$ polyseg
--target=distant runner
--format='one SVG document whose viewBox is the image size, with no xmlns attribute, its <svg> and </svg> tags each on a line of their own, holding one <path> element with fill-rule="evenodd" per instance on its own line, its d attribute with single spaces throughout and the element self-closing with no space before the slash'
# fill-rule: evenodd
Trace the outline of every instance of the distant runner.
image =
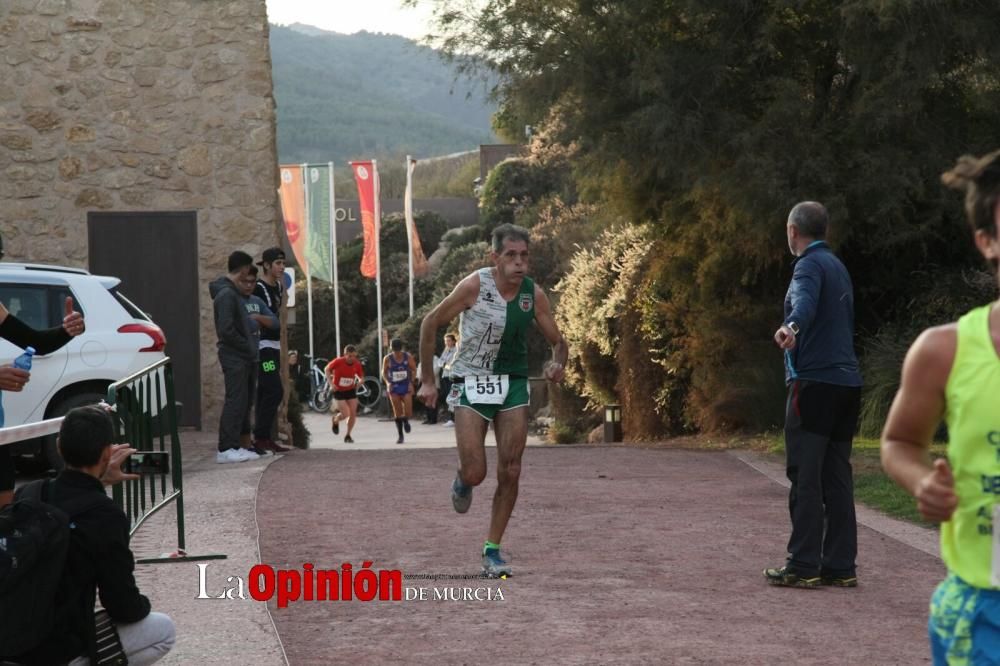
<svg viewBox="0 0 1000 666">
<path fill-rule="evenodd" d="M 403 351 L 403 342 L 399 339 L 393 339 L 390 344 L 392 352 L 383 358 L 382 371 L 382 377 L 387 386 L 387 390 L 393 411 L 398 435 L 397 444 L 404 444 L 404 432 L 411 433 L 411 426 L 409 420 L 412 416 L 412 399 L 416 368 L 416 364 L 412 356 L 407 352 Z M 431 377 L 433 382 L 433 373 Z"/>
<path fill-rule="evenodd" d="M 341 420 L 347 419 L 347 427 L 344 443 L 354 443 L 351 434 L 357 419 L 357 402 L 356 386 L 364 378 L 364 369 L 357 355 L 357 348 L 353 345 L 345 345 L 343 355 L 329 362 L 325 370 L 326 377 L 333 391 L 333 396 L 337 403 L 338 412 L 332 416 L 332 430 L 334 434 L 339 434 L 339 424 Z"/>
</svg>

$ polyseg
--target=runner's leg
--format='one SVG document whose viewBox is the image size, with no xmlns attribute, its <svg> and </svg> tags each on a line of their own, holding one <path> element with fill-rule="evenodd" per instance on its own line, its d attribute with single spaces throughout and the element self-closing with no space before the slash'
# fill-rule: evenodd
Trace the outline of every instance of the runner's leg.
<svg viewBox="0 0 1000 666">
<path fill-rule="evenodd" d="M 459 457 L 459 473 L 462 483 L 467 486 L 478 486 L 484 479 L 486 475 L 485 438 L 489 423 L 472 408 L 460 407 L 455 410 L 455 426 L 456 440 Z"/>
<path fill-rule="evenodd" d="M 517 499 L 522 456 L 526 445 L 528 417 L 528 409 L 525 405 L 514 409 L 498 412 L 494 422 L 497 441 L 497 473 L 498 485 L 493 501 L 488 541 L 495 543 L 500 543 Z"/>
</svg>

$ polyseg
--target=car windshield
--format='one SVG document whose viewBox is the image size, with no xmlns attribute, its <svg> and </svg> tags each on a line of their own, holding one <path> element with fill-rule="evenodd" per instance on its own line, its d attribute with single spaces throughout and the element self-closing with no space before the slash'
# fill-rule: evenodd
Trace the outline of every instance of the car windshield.
<svg viewBox="0 0 1000 666">
<path fill-rule="evenodd" d="M 110 292 L 125 309 L 130 315 L 137 319 L 141 319 L 147 321 L 152 321 L 150 317 L 116 289 L 111 289 Z"/>
</svg>

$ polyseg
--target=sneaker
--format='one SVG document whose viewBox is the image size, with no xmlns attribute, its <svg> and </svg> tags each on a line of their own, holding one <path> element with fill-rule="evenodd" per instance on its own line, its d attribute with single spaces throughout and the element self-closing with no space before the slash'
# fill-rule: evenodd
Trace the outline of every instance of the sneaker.
<svg viewBox="0 0 1000 666">
<path fill-rule="evenodd" d="M 396 440 L 396 444 L 403 444 L 404 442 L 404 440 L 402 436 L 401 436 Z"/>
<path fill-rule="evenodd" d="M 454 421 L 449 419 L 448 421 L 443 424 L 443 427 L 448 428 L 452 428 L 455 426 Z"/>
<path fill-rule="evenodd" d="M 854 588 L 858 586 L 858 581 L 856 575 L 842 576 L 826 574 L 821 573 L 820 580 L 820 585 L 849 588 Z"/>
<path fill-rule="evenodd" d="M 403 422 L 403 428 L 405 433 L 410 433 L 412 429 L 410 424 L 408 420 L 407 420 Z"/>
<path fill-rule="evenodd" d="M 349 435 L 346 435 L 343 442 L 349 444 L 354 442 L 353 438 Z"/>
<path fill-rule="evenodd" d="M 508 563 L 502 557 L 499 549 L 488 549 L 484 551 L 482 558 L 482 565 L 483 573 L 490 578 L 505 578 L 511 575 L 511 569 Z"/>
<path fill-rule="evenodd" d="M 461 481 L 457 473 L 451 488 L 451 497 L 454 509 L 459 513 L 466 513 L 471 505 L 473 487 L 464 485 Z"/>
<path fill-rule="evenodd" d="M 218 452 L 217 455 L 216 462 L 220 464 L 243 462 L 250 459 L 245 456 L 242 449 L 231 448 Z"/>
<path fill-rule="evenodd" d="M 332 424 L 332 430 L 333 434 L 338 435 L 339 435 L 339 430 L 340 430 L 338 421 L 333 421 Z"/>
<path fill-rule="evenodd" d="M 821 581 L 820 576 L 803 576 L 789 569 L 786 565 L 785 567 L 764 569 L 763 574 L 769 584 L 776 586 L 807 588 L 819 588 Z"/>
<path fill-rule="evenodd" d="M 256 460 L 260 458 L 260 455 L 253 450 L 249 449 L 241 449 L 243 455 L 245 455 L 247 460 Z"/>
</svg>

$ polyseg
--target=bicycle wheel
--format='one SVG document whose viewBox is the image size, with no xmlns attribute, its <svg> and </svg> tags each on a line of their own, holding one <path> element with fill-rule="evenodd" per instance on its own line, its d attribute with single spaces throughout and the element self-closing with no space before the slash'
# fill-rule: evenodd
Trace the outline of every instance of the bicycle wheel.
<svg viewBox="0 0 1000 666">
<path fill-rule="evenodd" d="M 375 409 L 382 397 L 382 391 L 380 382 L 374 377 L 369 376 L 364 378 L 358 387 L 357 394 L 358 403 L 363 409 L 367 413 Z"/>
<path fill-rule="evenodd" d="M 328 411 L 333 400 L 332 392 L 328 385 L 324 384 L 314 392 L 310 402 L 310 407 L 315 411 L 322 413 L 324 413 Z"/>
</svg>

